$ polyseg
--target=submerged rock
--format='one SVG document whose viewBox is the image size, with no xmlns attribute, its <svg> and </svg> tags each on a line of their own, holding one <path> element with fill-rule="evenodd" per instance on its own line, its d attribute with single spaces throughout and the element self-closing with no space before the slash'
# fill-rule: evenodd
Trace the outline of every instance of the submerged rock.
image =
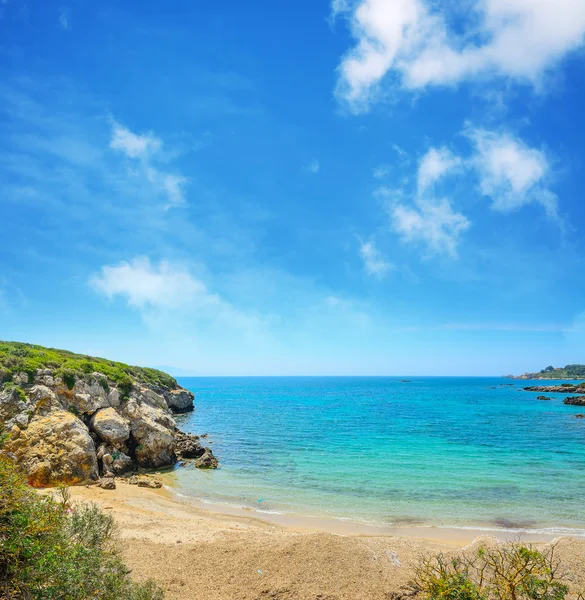
<svg viewBox="0 0 585 600">
<path fill-rule="evenodd" d="M 541 396 L 537 396 L 537 400 L 543 400 L 547 401 L 551 398 L 543 395 L 539 395 Z"/>
</svg>

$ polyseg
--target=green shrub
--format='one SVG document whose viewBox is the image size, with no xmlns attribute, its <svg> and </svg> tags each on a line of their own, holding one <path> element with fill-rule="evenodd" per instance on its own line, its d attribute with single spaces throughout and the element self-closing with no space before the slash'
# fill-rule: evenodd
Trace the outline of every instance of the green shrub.
<svg viewBox="0 0 585 600">
<path fill-rule="evenodd" d="M 422 559 L 415 571 L 415 578 L 412 584 L 415 592 L 430 600 L 564 600 L 569 592 L 568 576 L 555 556 L 555 544 L 540 552 L 532 546 L 515 542 L 479 548 L 471 557 L 465 556 L 449 559 L 442 555 L 435 557 Z"/>
<path fill-rule="evenodd" d="M 75 385 L 76 381 L 75 375 L 73 371 L 69 369 L 63 369 L 60 374 L 65 384 L 69 390 L 72 390 Z"/>
<path fill-rule="evenodd" d="M 33 383 L 37 370 L 46 368 L 54 369 L 70 390 L 74 387 L 76 378 L 88 380 L 93 372 L 105 374 L 106 380 L 99 379 L 101 384 L 109 388 L 108 381 L 112 382 L 119 387 L 122 395 L 129 395 L 133 385 L 133 380 L 156 387 L 172 389 L 176 387 L 176 380 L 169 375 L 156 369 L 136 367 L 113 361 L 40 346 L 15 342 L 0 342 L 0 377 L 2 381 L 9 381 L 15 373 L 24 372 L 28 373 L 29 383 Z"/>
<path fill-rule="evenodd" d="M 115 528 L 113 519 L 93 505 L 70 506 L 67 491 L 63 492 L 60 500 L 38 494 L 28 486 L 11 461 L 0 455 L 0 598 L 43 600 L 162 600 L 164 594 L 152 582 L 138 583 L 131 580 L 115 546 Z"/>
</svg>

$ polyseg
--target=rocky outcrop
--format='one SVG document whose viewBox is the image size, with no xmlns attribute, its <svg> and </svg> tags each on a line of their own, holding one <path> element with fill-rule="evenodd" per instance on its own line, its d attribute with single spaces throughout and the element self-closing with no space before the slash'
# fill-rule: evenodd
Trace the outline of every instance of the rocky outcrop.
<svg viewBox="0 0 585 600">
<path fill-rule="evenodd" d="M 552 393 L 576 393 L 585 391 L 585 384 L 578 384 L 574 385 L 570 384 L 563 384 L 559 385 L 537 386 L 523 387 L 523 390 L 533 392 Z"/>
<path fill-rule="evenodd" d="M 18 426 L 12 429 L 4 447 L 5 451 L 11 453 L 27 474 L 29 483 L 36 487 L 44 487 L 65 483 L 73 485 L 81 483 L 89 483 L 97 481 L 99 476 L 95 445 L 86 426 L 73 414 L 65 410 L 55 409 L 45 415 L 41 414 L 35 415 L 25 427 Z"/>
<path fill-rule="evenodd" d="M 537 400 L 542 400 L 546 401 L 550 400 L 550 397 L 542 395 L 538 396 L 537 395 Z"/>
<path fill-rule="evenodd" d="M 101 480 L 104 486 L 111 486 L 114 477 L 131 474 L 139 469 L 148 469 L 172 466 L 179 457 L 186 458 L 178 447 L 178 441 L 192 438 L 197 441 L 197 449 L 193 445 L 190 458 L 200 462 L 200 468 L 214 468 L 218 466 L 211 450 L 203 447 L 195 436 L 185 436 L 178 431 L 173 415 L 193 410 L 193 393 L 178 386 L 168 387 L 133 379 L 131 384 L 119 385 L 100 372 L 63 377 L 59 372 L 46 368 L 37 370 L 36 374 L 16 372 L 9 382 L 0 387 L 0 427 L 8 434 L 3 451 L 11 454 L 27 473 L 31 485 L 38 487 L 94 483 Z"/>
<path fill-rule="evenodd" d="M 209 447 L 205 447 L 201 444 L 199 436 L 178 432 L 176 439 L 177 444 L 176 451 L 178 457 L 182 460 L 194 459 L 194 464 L 197 468 L 212 469 L 216 468 L 220 465 Z"/>
<path fill-rule="evenodd" d="M 566 397 L 563 401 L 563 403 L 568 405 L 581 406 L 585 406 L 585 395 L 581 396 L 569 397 Z"/>
<path fill-rule="evenodd" d="M 180 389 L 171 390 L 165 395 L 169 408 L 175 413 L 186 413 L 194 410 L 194 394 L 188 390 Z"/>
</svg>

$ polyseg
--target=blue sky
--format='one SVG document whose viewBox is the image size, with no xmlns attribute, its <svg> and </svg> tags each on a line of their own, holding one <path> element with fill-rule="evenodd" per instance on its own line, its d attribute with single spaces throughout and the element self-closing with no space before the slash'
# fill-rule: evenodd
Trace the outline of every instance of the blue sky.
<svg viewBox="0 0 585 600">
<path fill-rule="evenodd" d="M 585 4 L 580 0 L 470 0 L 464 4 L 445 0 L 385 0 L 274 2 L 127 1 L 119 2 L 0 0 L 0 339 L 28 341 L 191 374 L 320 374 L 493 375 L 585 361 L 585 154 Z"/>
</svg>

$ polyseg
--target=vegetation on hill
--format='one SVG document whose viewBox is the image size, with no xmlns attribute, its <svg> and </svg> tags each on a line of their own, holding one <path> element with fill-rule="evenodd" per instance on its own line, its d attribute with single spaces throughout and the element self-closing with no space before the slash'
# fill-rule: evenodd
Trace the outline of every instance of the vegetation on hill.
<svg viewBox="0 0 585 600">
<path fill-rule="evenodd" d="M 94 505 L 71 506 L 66 488 L 62 490 L 60 500 L 40 495 L 27 485 L 23 476 L 8 457 L 0 455 L 0 598 L 22 600 L 162 600 L 163 594 L 153 582 L 137 583 L 132 580 L 114 545 L 115 526 L 111 517 L 103 513 Z"/>
<path fill-rule="evenodd" d="M 536 373 L 526 373 L 519 377 L 514 377 L 512 378 L 529 379 L 585 379 L 585 365 L 577 364 L 571 364 L 566 366 L 563 368 L 556 368 L 549 366 Z"/>
<path fill-rule="evenodd" d="M 17 342 L 6 342 L 0 341 L 0 384 L 10 382 L 16 373 L 26 372 L 31 384 L 38 369 L 51 369 L 53 375 L 61 376 L 68 387 L 72 388 L 76 377 L 87 378 L 94 372 L 102 373 L 111 381 L 115 383 L 122 392 L 128 392 L 132 389 L 133 379 L 145 384 L 174 389 L 177 385 L 175 379 L 163 372 L 156 369 L 136 367 L 113 361 L 95 357 L 77 354 L 72 352 Z"/>
</svg>

